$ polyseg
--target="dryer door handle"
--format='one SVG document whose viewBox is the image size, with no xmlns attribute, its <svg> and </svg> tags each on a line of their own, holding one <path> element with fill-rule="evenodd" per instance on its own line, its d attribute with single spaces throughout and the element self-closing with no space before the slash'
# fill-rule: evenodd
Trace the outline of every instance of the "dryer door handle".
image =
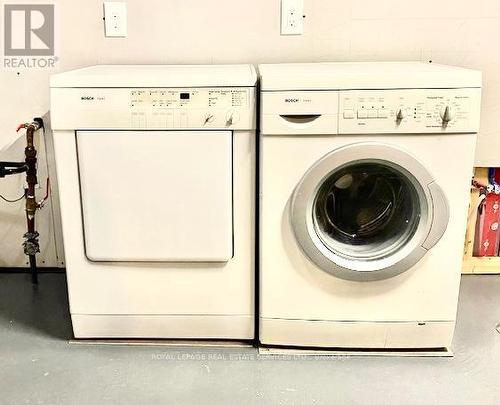
<svg viewBox="0 0 500 405">
<path fill-rule="evenodd" d="M 441 187 L 434 181 L 428 185 L 432 201 L 432 221 L 430 230 L 425 240 L 422 245 L 425 249 L 429 250 L 440 240 L 447 228 L 449 220 L 449 207 L 447 199 Z"/>
<path fill-rule="evenodd" d="M 280 117 L 285 120 L 291 123 L 298 124 L 303 124 L 312 122 L 319 118 L 323 114 L 280 114 Z"/>
</svg>

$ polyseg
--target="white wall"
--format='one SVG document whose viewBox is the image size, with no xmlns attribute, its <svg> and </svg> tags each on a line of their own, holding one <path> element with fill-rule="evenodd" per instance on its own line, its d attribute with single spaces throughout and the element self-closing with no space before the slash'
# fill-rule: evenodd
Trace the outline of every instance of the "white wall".
<svg viewBox="0 0 500 405">
<path fill-rule="evenodd" d="M 349 0 L 305 0 L 305 34 L 299 37 L 280 37 L 280 0 L 128 0 L 128 38 L 104 38 L 101 0 L 56 0 L 60 23 L 58 72 L 88 65 L 108 63 L 147 64 L 260 62 L 382 60 L 414 60 L 431 61 L 479 69 L 484 72 L 483 115 L 476 160 L 478 166 L 500 166 L 500 156 L 495 152 L 500 143 L 500 118 L 500 51 L 497 43 L 500 37 L 500 2 L 496 0 L 414 0 Z M 0 148 L 16 139 L 14 129 L 17 124 L 47 111 L 49 106 L 48 75 L 56 71 L 2 71 L 0 75 Z M 22 203 L 12 207 L 0 201 L 0 265 L 23 265 L 24 259 L 19 244 L 23 229 Z M 47 265 L 56 265 L 56 255 L 51 241 L 43 247 Z M 0 181 L 0 193 L 17 194 L 16 181 Z M 42 223 L 50 224 L 50 209 L 40 214 Z M 22 143 L 10 150 L 10 157 L 17 151 L 22 154 Z M 46 238 L 48 230 L 41 228 L 42 238 Z M 0 151 L 0 160 L 5 157 Z"/>
</svg>

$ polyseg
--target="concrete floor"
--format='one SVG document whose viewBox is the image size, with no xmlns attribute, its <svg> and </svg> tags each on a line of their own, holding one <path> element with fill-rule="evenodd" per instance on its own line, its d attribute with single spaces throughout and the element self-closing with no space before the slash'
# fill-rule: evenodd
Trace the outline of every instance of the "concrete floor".
<svg viewBox="0 0 500 405">
<path fill-rule="evenodd" d="M 482 404 L 500 404 L 500 335 L 494 328 L 500 320 L 500 276 L 463 276 L 458 323 L 453 349 L 456 357 L 440 358 L 348 357 L 344 356 L 311 358 L 284 356 L 276 358 L 260 357 L 254 348 L 180 348 L 160 346 L 101 346 L 69 344 L 71 329 L 63 274 L 41 274 L 38 291 L 33 291 L 27 274 L 0 274 L 0 404 L 145 404 L 152 403 L 275 404 L 362 404 Z"/>
</svg>

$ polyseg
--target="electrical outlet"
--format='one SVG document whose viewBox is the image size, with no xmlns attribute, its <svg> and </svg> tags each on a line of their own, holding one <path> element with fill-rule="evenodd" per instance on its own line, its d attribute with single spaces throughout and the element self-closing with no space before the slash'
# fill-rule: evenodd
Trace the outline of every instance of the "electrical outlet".
<svg viewBox="0 0 500 405">
<path fill-rule="evenodd" d="M 127 37 L 127 8 L 125 2 L 108 2 L 104 2 L 104 11 L 105 33 L 106 37 Z"/>
<path fill-rule="evenodd" d="M 281 0 L 281 35 L 299 35 L 303 34 L 303 0 Z"/>
</svg>

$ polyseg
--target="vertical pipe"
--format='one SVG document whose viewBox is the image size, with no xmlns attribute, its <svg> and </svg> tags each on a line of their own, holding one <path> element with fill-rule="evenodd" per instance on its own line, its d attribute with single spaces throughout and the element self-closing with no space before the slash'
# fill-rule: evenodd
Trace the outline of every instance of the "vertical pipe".
<svg viewBox="0 0 500 405">
<path fill-rule="evenodd" d="M 31 277 L 32 284 L 38 284 L 38 274 L 36 264 L 36 257 L 33 253 L 32 255 L 29 255 L 29 261 L 30 265 Z"/>
<path fill-rule="evenodd" d="M 39 251 L 38 238 L 38 234 L 35 229 L 35 215 L 37 207 L 35 192 L 35 187 L 37 183 L 37 173 L 36 169 L 37 157 L 37 152 L 34 146 L 34 133 L 39 127 L 39 123 L 32 123 L 27 126 L 26 133 L 26 137 L 27 145 L 25 149 L 25 162 L 27 167 L 26 178 L 27 183 L 26 204 L 27 232 L 25 235 L 26 239 L 25 244 L 25 253 L 29 256 L 29 260 L 32 280 L 32 284 L 37 284 L 38 280 L 35 254 Z"/>
</svg>

